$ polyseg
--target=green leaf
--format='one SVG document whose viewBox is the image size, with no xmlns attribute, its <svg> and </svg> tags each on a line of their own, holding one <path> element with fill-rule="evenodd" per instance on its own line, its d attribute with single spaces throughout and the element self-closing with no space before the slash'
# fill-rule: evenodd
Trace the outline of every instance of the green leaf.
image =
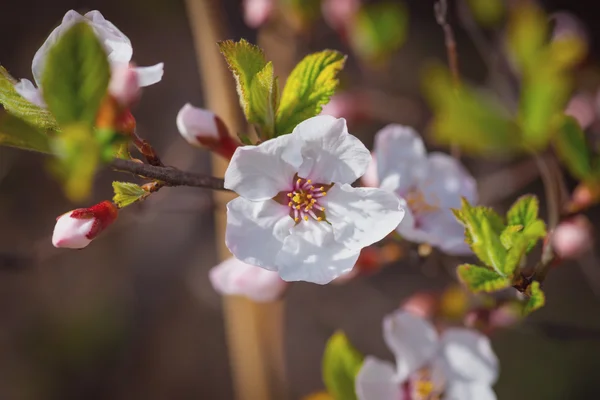
<svg viewBox="0 0 600 400">
<path fill-rule="evenodd" d="M 482 292 L 493 292 L 501 290 L 511 286 L 511 280 L 500 275 L 496 272 L 488 268 L 478 266 L 469 264 L 463 264 L 458 267 L 457 272 L 459 278 L 465 285 L 468 289 L 475 293 Z"/>
<path fill-rule="evenodd" d="M 368 62 L 378 63 L 386 60 L 404 44 L 407 36 L 409 15 L 407 9 L 401 2 L 395 1 L 386 1 L 388 2 L 370 3 L 362 5 L 355 17 L 353 26 L 350 32 L 350 41 L 353 51 L 361 58 Z"/>
<path fill-rule="evenodd" d="M 512 278 L 515 272 L 519 266 L 523 257 L 526 253 L 530 242 L 530 238 L 523 235 L 519 235 L 513 242 L 511 247 L 508 250 L 506 255 L 504 264 L 502 270 L 504 275 L 508 277 Z"/>
<path fill-rule="evenodd" d="M 536 196 L 532 195 L 525 195 L 516 200 L 507 213 L 507 221 L 508 225 L 521 225 L 526 227 L 534 222 L 538 219 L 539 206 L 539 202 Z"/>
<path fill-rule="evenodd" d="M 503 18 L 505 11 L 504 1 L 500 0 L 468 0 L 468 4 L 477 22 L 485 26 L 489 26 L 489 27 L 497 25 Z"/>
<path fill-rule="evenodd" d="M 146 197 L 149 193 L 140 186 L 136 184 L 128 182 L 120 182 L 116 181 L 112 183 L 113 189 L 115 194 L 113 198 L 113 202 L 120 208 L 123 208 L 136 202 Z"/>
<path fill-rule="evenodd" d="M 548 38 L 548 18 L 541 9 L 530 2 L 523 2 L 512 8 L 508 28 L 507 38 L 508 40 L 508 49 L 520 69 L 528 72 L 534 73 L 539 63 L 539 59 Z"/>
<path fill-rule="evenodd" d="M 110 75 L 110 69 L 106 53 L 90 26 L 83 22 L 75 25 L 69 29 L 49 51 L 43 73 L 42 82 L 44 97 L 49 109 L 61 126 L 80 122 L 90 126 L 94 125 L 97 112 L 102 101 L 106 94 Z"/>
<path fill-rule="evenodd" d="M 500 239 L 504 247 L 507 249 L 511 248 L 517 237 L 518 238 L 523 229 L 523 225 L 509 225 L 501 232 Z"/>
<path fill-rule="evenodd" d="M 463 151 L 476 155 L 505 153 L 517 150 L 522 150 L 519 128 L 505 108 L 495 99 L 478 91 L 464 82 L 459 87 L 455 83 L 446 67 L 434 66 L 425 70 L 423 77 L 424 93 L 434 112 L 434 116 L 430 128 L 436 139 L 442 144 L 448 145 L 453 144 L 459 145 Z"/>
<path fill-rule="evenodd" d="M 48 136 L 29 124 L 13 115 L 0 112 L 0 145 L 14 147 L 25 150 L 35 151 L 43 153 L 50 153 L 51 151 Z"/>
<path fill-rule="evenodd" d="M 276 118 L 276 135 L 281 135 L 291 133 L 297 124 L 320 113 L 323 106 L 329 102 L 339 83 L 337 76 L 338 72 L 343 68 L 346 58 L 343 54 L 332 50 L 325 50 L 320 52 L 311 54 L 298 63 L 290 75 L 283 91 L 280 105 Z"/>
<path fill-rule="evenodd" d="M 263 138 L 270 138 L 274 132 L 275 115 L 279 96 L 278 82 L 274 76 L 272 63 L 267 63 L 263 51 L 259 48 L 243 39 L 238 42 L 227 40 L 218 43 L 219 48 L 235 78 L 241 107 L 248 122 L 256 124 L 261 131 Z"/>
<path fill-rule="evenodd" d="M 59 136 L 52 141 L 52 151 L 57 155 L 58 159 L 51 164 L 53 171 L 63 183 L 63 188 L 66 195 L 71 201 L 77 202 L 81 202 L 87 199 L 91 192 L 93 179 L 99 160 L 101 148 L 93 136 L 92 128 L 85 123 L 80 123 L 64 126 L 60 136 Z"/>
<path fill-rule="evenodd" d="M 592 175 L 592 164 L 590 150 L 583 131 L 575 118 L 568 116 L 564 116 L 560 127 L 553 138 L 553 146 L 557 155 L 572 175 L 579 180 L 584 180 L 589 179 Z"/>
<path fill-rule="evenodd" d="M 41 108 L 27 100 L 17 93 L 13 85 L 17 83 L 4 68 L 0 65 L 0 102 L 9 113 L 25 121 L 34 127 L 47 131 L 58 131 L 59 127 L 53 115 L 47 110 Z"/>
<path fill-rule="evenodd" d="M 540 282 L 535 281 L 530 284 L 527 290 L 528 299 L 524 305 L 523 310 L 524 315 L 527 315 L 545 305 L 545 295 L 540 286 Z"/>
<path fill-rule="evenodd" d="M 337 400 L 356 400 L 357 398 L 355 391 L 355 379 L 363 363 L 363 357 L 351 344 L 343 332 L 335 332 L 327 342 L 323 358 L 322 370 L 324 383 L 329 393 Z"/>
<path fill-rule="evenodd" d="M 485 218 L 480 220 L 482 236 L 480 241 L 476 241 L 473 245 L 473 249 L 475 253 L 482 261 L 487 262 L 489 266 L 493 267 L 495 271 L 504 276 L 507 276 L 511 273 L 506 271 L 506 262 L 507 252 L 501 241 L 498 233 L 493 228 L 489 219 Z"/>
</svg>

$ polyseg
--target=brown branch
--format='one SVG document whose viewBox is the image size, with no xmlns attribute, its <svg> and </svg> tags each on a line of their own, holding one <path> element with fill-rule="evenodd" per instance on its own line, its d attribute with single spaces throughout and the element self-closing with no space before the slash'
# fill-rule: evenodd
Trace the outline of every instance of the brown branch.
<svg viewBox="0 0 600 400">
<path fill-rule="evenodd" d="M 228 190 L 224 188 L 224 179 L 205 175 L 182 171 L 173 167 L 164 167 L 149 165 L 129 160 L 119 159 L 114 159 L 110 164 L 111 168 L 118 171 L 131 173 L 137 175 L 161 181 L 164 185 L 173 187 L 178 186 L 186 186 L 204 188 L 216 190 Z"/>
<path fill-rule="evenodd" d="M 453 29 L 447 21 L 447 17 L 448 7 L 447 0 L 440 0 L 434 4 L 434 12 L 437 23 L 442 27 L 444 34 L 449 66 L 453 77 L 454 82 L 457 87 L 460 83 L 460 76 L 458 62 L 457 46 L 454 35 Z"/>
</svg>

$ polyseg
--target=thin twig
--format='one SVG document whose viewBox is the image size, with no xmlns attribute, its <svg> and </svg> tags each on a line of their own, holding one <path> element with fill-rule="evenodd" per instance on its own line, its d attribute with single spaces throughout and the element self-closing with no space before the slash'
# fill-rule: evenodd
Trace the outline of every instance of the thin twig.
<svg viewBox="0 0 600 400">
<path fill-rule="evenodd" d="M 119 159 L 115 159 L 110 163 L 110 167 L 118 171 L 130 173 L 148 178 L 155 179 L 164 182 L 165 186 L 187 186 L 204 188 L 216 190 L 225 190 L 223 179 L 201 174 L 182 171 L 173 167 L 163 167 L 144 164 L 129 160 Z"/>
</svg>

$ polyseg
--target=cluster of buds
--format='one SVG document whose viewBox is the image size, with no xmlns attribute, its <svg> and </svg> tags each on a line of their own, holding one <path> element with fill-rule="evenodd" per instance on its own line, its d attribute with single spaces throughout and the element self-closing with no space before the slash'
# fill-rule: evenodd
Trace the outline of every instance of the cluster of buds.
<svg viewBox="0 0 600 400">
<path fill-rule="evenodd" d="M 111 201 L 104 201 L 91 207 L 72 210 L 58 217 L 55 227 L 52 239 L 53 245 L 58 248 L 80 249 L 84 248 L 103 231 L 116 220 L 118 213 L 117 207 Z"/>
<path fill-rule="evenodd" d="M 231 137 L 227 128 L 222 120 L 211 111 L 195 107 L 188 103 L 182 107 L 177 116 L 176 122 L 179 131 L 183 138 L 190 144 L 196 147 L 205 147 L 229 160 L 237 148 L 240 144 Z"/>
</svg>

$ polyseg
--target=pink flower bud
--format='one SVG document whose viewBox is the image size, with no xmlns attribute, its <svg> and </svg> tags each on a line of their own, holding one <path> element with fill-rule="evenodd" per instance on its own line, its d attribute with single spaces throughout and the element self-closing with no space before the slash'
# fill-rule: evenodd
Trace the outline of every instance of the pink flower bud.
<svg viewBox="0 0 600 400">
<path fill-rule="evenodd" d="M 593 243 L 592 236 L 592 227 L 588 219 L 582 215 L 578 215 L 570 219 L 562 222 L 557 226 L 552 235 L 552 242 L 553 248 L 557 255 L 564 259 L 571 259 L 578 258 L 590 249 Z"/>
<path fill-rule="evenodd" d="M 141 92 L 138 74 L 135 69 L 131 68 L 129 65 L 123 64 L 113 68 L 108 90 L 111 96 L 116 99 L 120 106 L 124 107 L 128 107 L 135 103 L 139 98 Z"/>
<path fill-rule="evenodd" d="M 435 294 L 431 293 L 424 292 L 420 292 L 415 294 L 402 303 L 400 307 L 403 310 L 426 319 L 429 319 L 437 313 L 439 306 L 439 299 Z"/>
<path fill-rule="evenodd" d="M 343 33 L 352 22 L 356 14 L 360 7 L 360 0 L 324 0 L 322 3 L 322 14 L 327 24 L 333 29 Z"/>
<path fill-rule="evenodd" d="M 77 209 L 64 214 L 58 217 L 53 234 L 52 242 L 55 247 L 60 248 L 80 249 L 84 248 L 100 233 L 116 220 L 119 211 L 111 201 L 104 201 L 89 208 Z"/>
<path fill-rule="evenodd" d="M 267 21 L 271 14 L 273 9 L 273 0 L 244 0 L 243 4 L 244 12 L 244 18 L 245 22 L 249 27 L 253 28 L 257 28 L 264 24 Z"/>
<path fill-rule="evenodd" d="M 215 290 L 223 295 L 237 295 L 244 296 L 256 302 L 268 302 L 278 300 L 288 285 L 288 283 L 282 280 L 277 272 L 268 270 L 255 266 L 247 264 L 233 257 L 224 261 L 220 264 L 210 270 L 209 275 L 210 280 Z"/>
<path fill-rule="evenodd" d="M 595 111 L 595 99 L 590 94 L 580 93 L 572 97 L 565 110 L 565 114 L 575 118 L 583 129 L 589 128 L 596 118 Z"/>
<path fill-rule="evenodd" d="M 364 186 L 369 187 L 375 187 L 375 188 L 379 187 L 379 183 L 376 158 L 371 154 L 372 158 L 369 164 L 365 173 L 361 178 L 361 182 Z"/>
<path fill-rule="evenodd" d="M 177 116 L 176 123 L 179 131 L 183 138 L 189 143 L 194 146 L 201 147 L 206 147 L 228 159 L 232 156 L 239 144 L 233 140 L 222 120 L 211 111 L 195 107 L 188 103 L 182 107 Z"/>
</svg>

